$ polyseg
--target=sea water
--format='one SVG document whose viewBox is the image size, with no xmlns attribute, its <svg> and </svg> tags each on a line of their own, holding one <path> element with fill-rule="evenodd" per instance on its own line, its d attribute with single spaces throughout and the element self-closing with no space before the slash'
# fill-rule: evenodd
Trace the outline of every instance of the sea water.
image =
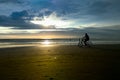
<svg viewBox="0 0 120 80">
<path fill-rule="evenodd" d="M 79 41 L 79 39 L 0 39 L 0 48 L 13 47 L 29 46 L 33 46 L 46 45 L 77 45 Z M 93 45 L 102 44 L 120 44 L 120 41 L 118 40 L 114 40 L 110 41 L 106 40 L 92 40 L 90 41 Z"/>
</svg>

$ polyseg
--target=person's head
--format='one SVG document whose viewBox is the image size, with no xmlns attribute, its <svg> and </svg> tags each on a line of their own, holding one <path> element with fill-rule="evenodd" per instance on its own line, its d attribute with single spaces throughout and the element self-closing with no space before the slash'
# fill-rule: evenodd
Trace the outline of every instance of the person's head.
<svg viewBox="0 0 120 80">
<path fill-rule="evenodd" d="M 87 33 L 84 34 L 87 35 Z"/>
</svg>

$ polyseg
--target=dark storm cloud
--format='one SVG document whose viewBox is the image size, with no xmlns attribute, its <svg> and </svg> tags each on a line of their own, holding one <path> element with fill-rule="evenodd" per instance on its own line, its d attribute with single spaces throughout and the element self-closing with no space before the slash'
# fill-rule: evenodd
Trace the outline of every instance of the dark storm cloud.
<svg viewBox="0 0 120 80">
<path fill-rule="evenodd" d="M 33 24 L 28 21 L 25 20 L 24 17 L 28 17 L 30 15 L 26 12 L 28 11 L 23 11 L 19 12 L 14 12 L 9 16 L 0 16 L 0 26 L 7 27 L 13 27 L 13 29 L 46 29 L 45 27 L 41 25 L 39 25 Z M 52 29 L 56 27 L 53 26 L 49 26 L 47 29 Z"/>
<path fill-rule="evenodd" d="M 0 3 L 22 3 L 22 1 L 18 0 L 0 0 Z"/>
<path fill-rule="evenodd" d="M 25 18 L 23 17 L 28 17 L 29 16 L 28 12 L 24 10 L 25 11 L 18 12 L 14 12 L 10 15 L 12 19 L 17 20 Z"/>
</svg>

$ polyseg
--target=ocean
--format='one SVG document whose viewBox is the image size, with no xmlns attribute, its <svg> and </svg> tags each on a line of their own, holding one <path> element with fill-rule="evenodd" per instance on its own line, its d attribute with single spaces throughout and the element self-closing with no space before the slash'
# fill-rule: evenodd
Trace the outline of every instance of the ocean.
<svg viewBox="0 0 120 80">
<path fill-rule="evenodd" d="M 15 47 L 31 46 L 40 46 L 55 45 L 77 45 L 79 41 L 79 39 L 0 39 L 0 48 Z M 91 39 L 90 44 L 94 45 L 103 44 L 120 44 L 120 41 L 118 40 L 119 41 L 115 40 L 109 41 L 111 40 L 107 41 L 109 40 L 94 40 L 96 39 L 92 40 Z"/>
</svg>

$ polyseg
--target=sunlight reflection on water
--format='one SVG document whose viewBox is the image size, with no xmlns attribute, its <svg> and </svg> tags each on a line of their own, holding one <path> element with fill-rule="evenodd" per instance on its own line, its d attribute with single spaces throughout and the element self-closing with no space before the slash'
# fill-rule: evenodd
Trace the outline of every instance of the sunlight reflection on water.
<svg viewBox="0 0 120 80">
<path fill-rule="evenodd" d="M 7 41 L 0 40 L 0 48 L 16 47 L 23 47 L 30 46 L 45 47 L 50 47 L 58 45 L 77 45 L 78 44 L 78 40 L 51 40 L 47 39 L 45 40 L 5 40 Z M 120 41 L 105 41 L 97 40 L 99 41 L 95 40 L 91 42 L 96 45 L 97 44 L 120 44 Z"/>
</svg>

